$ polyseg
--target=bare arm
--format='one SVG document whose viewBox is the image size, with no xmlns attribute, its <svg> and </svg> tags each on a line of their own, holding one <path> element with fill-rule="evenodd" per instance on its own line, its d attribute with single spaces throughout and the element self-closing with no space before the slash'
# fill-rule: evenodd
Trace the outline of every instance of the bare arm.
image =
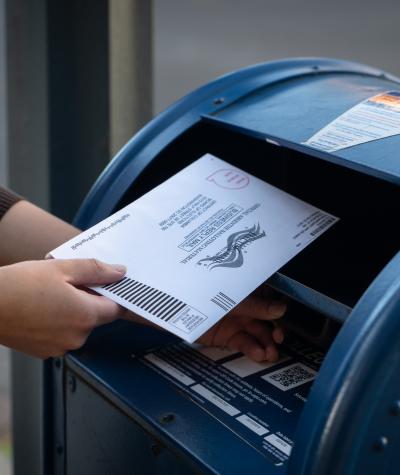
<svg viewBox="0 0 400 475">
<path fill-rule="evenodd" d="M 48 252 L 71 238 L 79 233 L 78 229 L 34 205 L 26 201 L 20 201 L 11 207 L 0 221 L 0 266 L 23 261 L 42 259 Z"/>
</svg>

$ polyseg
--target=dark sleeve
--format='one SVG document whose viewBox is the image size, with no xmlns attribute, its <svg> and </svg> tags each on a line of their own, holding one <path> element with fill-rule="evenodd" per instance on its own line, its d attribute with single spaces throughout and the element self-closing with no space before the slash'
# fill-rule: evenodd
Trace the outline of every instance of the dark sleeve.
<svg viewBox="0 0 400 475">
<path fill-rule="evenodd" d="M 22 200 L 22 197 L 0 186 L 0 220 L 1 220 L 5 213 L 16 203 L 21 200 Z"/>
</svg>

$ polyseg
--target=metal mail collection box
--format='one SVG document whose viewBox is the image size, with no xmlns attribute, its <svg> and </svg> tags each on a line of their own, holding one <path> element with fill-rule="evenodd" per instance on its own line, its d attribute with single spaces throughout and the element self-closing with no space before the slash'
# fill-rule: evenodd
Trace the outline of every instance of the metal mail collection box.
<svg viewBox="0 0 400 475">
<path fill-rule="evenodd" d="M 178 474 L 201 473 L 242 474 L 399 474 L 400 452 L 400 257 L 397 253 L 400 241 L 400 135 L 394 135 L 331 151 L 305 144 L 312 136 L 353 107 L 377 95 L 400 90 L 399 80 L 378 70 L 355 63 L 326 59 L 298 59 L 257 65 L 220 78 L 185 97 L 144 127 L 119 153 L 92 188 L 78 215 L 75 223 L 85 229 L 123 207 L 206 153 L 210 153 L 340 218 L 340 222 L 270 278 L 268 284 L 290 301 L 286 321 L 288 336 L 282 348 L 283 357 L 278 365 L 249 368 L 237 355 L 186 346 L 172 336 L 149 328 L 121 322 L 97 330 L 83 349 L 53 362 L 51 386 L 48 392 L 54 415 L 50 432 L 54 474 Z"/>
</svg>

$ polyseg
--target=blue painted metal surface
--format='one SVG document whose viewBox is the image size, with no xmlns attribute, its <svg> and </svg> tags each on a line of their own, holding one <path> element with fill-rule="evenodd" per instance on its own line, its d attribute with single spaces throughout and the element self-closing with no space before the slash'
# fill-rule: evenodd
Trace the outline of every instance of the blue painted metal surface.
<svg viewBox="0 0 400 475">
<path fill-rule="evenodd" d="M 389 187 L 400 184 L 399 135 L 328 154 L 310 149 L 301 143 L 350 107 L 380 91 L 400 89 L 400 80 L 379 70 L 358 64 L 336 60 L 312 58 L 281 61 L 254 66 L 221 78 L 194 92 L 153 120 L 124 147 L 100 177 L 86 199 L 76 219 L 76 225 L 86 228 L 104 218 L 123 205 L 128 195 L 144 180 L 152 180 L 152 165 L 159 162 L 167 177 L 179 158 L 165 153 L 200 123 L 259 141 L 279 144 L 276 150 L 288 149 L 347 170 L 350 177 L 369 176 L 380 180 Z M 400 439 L 399 426 L 400 410 L 396 409 L 400 396 L 400 352 L 398 344 L 400 323 L 400 254 L 369 279 L 374 281 L 354 307 L 339 297 L 334 298 L 305 282 L 282 275 L 274 276 L 271 283 L 302 304 L 343 323 L 311 392 L 299 422 L 293 453 L 286 473 L 300 475 L 397 473 Z M 156 374 L 135 362 L 129 353 L 142 348 L 151 348 L 170 338 L 146 329 L 133 327 L 123 330 L 117 325 L 96 333 L 83 351 L 67 357 L 67 367 L 167 446 L 193 464 L 194 469 L 214 473 L 283 473 L 283 468 L 273 466 L 199 408 Z M 178 417 L 169 427 L 159 422 L 161 415 L 169 411 Z M 194 150 L 188 160 L 194 160 L 199 150 L 193 143 Z M 343 268 L 343 278 L 351 271 Z M 162 394 L 162 399 L 146 396 Z M 160 162 L 167 156 L 169 161 Z"/>
<path fill-rule="evenodd" d="M 397 409 L 400 399 L 400 255 L 399 253 L 373 283 L 359 302 L 334 342 L 326 359 L 303 412 L 296 437 L 296 445 L 288 472 L 293 475 L 348 474 L 397 474 L 399 470 L 400 438 L 400 413 Z M 383 437 L 387 442 L 387 446 L 379 444 Z"/>
<path fill-rule="evenodd" d="M 227 106 L 240 108 L 243 100 L 246 104 L 259 90 L 264 91 L 269 87 L 276 88 L 291 88 L 288 82 L 298 79 L 302 83 L 319 76 L 340 77 L 345 76 L 349 78 L 364 76 L 374 83 L 378 83 L 382 88 L 387 87 L 393 88 L 393 82 L 398 83 L 398 79 L 374 68 L 351 62 L 317 58 L 313 59 L 308 58 L 273 62 L 250 67 L 222 77 L 190 94 L 158 116 L 133 137 L 117 155 L 99 178 L 85 200 L 75 220 L 76 224 L 81 227 L 88 227 L 105 218 L 113 211 L 127 189 L 160 152 L 192 126 L 201 121 L 202 115 L 214 115 L 223 110 L 231 110 Z M 305 120 L 295 116 L 292 124 L 284 118 L 293 111 L 290 102 L 278 110 L 278 116 L 272 115 L 267 123 L 272 127 L 280 116 L 283 121 L 281 125 L 282 136 L 278 134 L 277 139 L 292 142 L 293 146 L 301 147 L 296 140 L 300 133 L 302 139 L 307 136 L 306 132 L 319 128 L 315 122 L 311 128 L 307 124 L 313 119 L 309 117 Z M 331 105 L 321 104 L 319 114 L 321 126 L 330 121 L 325 114 L 330 114 Z M 329 160 L 337 161 L 337 156 L 324 154 L 308 149 L 307 153 Z M 295 136 L 288 138 L 282 133 L 289 127 L 293 131 L 298 130 Z M 341 108 L 352 103 L 347 96 Z M 308 108 L 308 102 L 301 102 L 297 109 L 302 107 Z M 274 128 L 268 132 L 268 136 L 274 135 L 272 131 L 278 131 Z M 335 107 L 341 102 L 338 89 L 338 98 Z M 262 116 L 261 121 L 267 121 L 268 116 Z"/>
<path fill-rule="evenodd" d="M 84 379 L 94 390 L 138 424 L 169 450 L 181 457 L 194 473 L 222 473 L 237 474 L 250 473 L 277 474 L 282 473 L 282 469 L 266 462 L 266 458 L 241 440 L 187 397 L 183 396 L 178 388 L 132 356 L 150 348 L 170 344 L 177 339 L 152 329 L 122 322 L 106 327 L 93 336 L 84 350 L 68 357 L 68 368 L 80 378 Z M 174 467 L 163 467 L 161 473 L 165 474 L 174 473 Z M 172 414 L 174 419 L 166 423 L 164 417 Z M 109 437 L 118 438 L 119 433 L 112 433 Z M 127 473 L 131 474 L 132 467 L 127 467 Z M 79 428 L 75 431 L 78 437 Z"/>
<path fill-rule="evenodd" d="M 233 104 L 212 115 L 220 120 L 246 129 L 252 134 L 256 133 L 276 137 L 277 141 L 286 141 L 295 144 L 301 144 L 344 112 L 365 99 L 393 88 L 400 88 L 398 79 L 382 77 L 372 79 L 370 75 L 358 74 L 319 73 L 311 77 L 296 78 L 266 86 L 240 101 L 240 108 Z M 384 141 L 377 141 L 341 150 L 333 154 L 316 154 L 322 158 L 330 160 L 335 163 L 388 179 L 396 183 L 400 182 L 400 163 L 397 157 L 400 141 L 399 136 L 394 136 Z"/>
<path fill-rule="evenodd" d="M 336 301 L 312 288 L 302 284 L 279 272 L 276 272 L 267 282 L 269 286 L 305 305 L 330 317 L 342 323 L 345 322 L 352 309 L 348 306 L 340 302 Z"/>
</svg>

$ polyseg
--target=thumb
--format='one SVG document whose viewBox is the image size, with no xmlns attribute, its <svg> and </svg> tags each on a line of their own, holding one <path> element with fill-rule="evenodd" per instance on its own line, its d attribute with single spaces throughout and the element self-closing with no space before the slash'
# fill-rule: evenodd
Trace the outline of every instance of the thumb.
<svg viewBox="0 0 400 475">
<path fill-rule="evenodd" d="M 57 261 L 66 277 L 68 282 L 74 285 L 101 285 L 117 281 L 123 278 L 126 272 L 126 267 L 118 264 L 107 264 L 96 259 L 71 259 L 67 260 L 61 260 Z"/>
</svg>

